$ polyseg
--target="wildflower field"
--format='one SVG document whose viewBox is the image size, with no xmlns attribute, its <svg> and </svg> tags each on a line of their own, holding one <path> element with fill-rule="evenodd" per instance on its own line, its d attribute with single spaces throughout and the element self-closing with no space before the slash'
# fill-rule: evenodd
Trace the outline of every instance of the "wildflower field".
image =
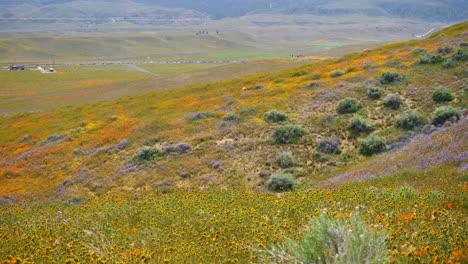
<svg viewBox="0 0 468 264">
<path fill-rule="evenodd" d="M 374 49 L 284 70 L 257 74 L 210 83 L 196 83 L 179 88 L 127 96 L 113 101 L 103 101 L 37 112 L 26 112 L 0 116 L 0 263 L 303 263 L 290 246 L 308 235 L 318 219 L 349 223 L 357 216 L 365 227 L 385 242 L 379 263 L 466 263 L 468 252 L 468 147 L 466 107 L 468 85 L 468 21 L 447 28 L 424 39 L 390 43 Z"/>
</svg>

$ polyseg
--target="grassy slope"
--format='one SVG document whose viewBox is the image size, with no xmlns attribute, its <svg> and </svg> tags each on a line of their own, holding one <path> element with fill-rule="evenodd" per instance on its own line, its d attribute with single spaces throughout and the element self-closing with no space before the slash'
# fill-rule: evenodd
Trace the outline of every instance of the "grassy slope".
<svg viewBox="0 0 468 264">
<path fill-rule="evenodd" d="M 329 214 L 345 216 L 358 208 L 365 208 L 362 213 L 373 227 L 389 229 L 392 233 L 388 245 L 395 262 L 431 261 L 435 259 L 457 262 L 466 258 L 466 236 L 467 194 L 464 152 L 467 148 L 465 137 L 466 121 L 436 132 L 395 152 L 368 158 L 358 155 L 356 147 L 363 135 L 351 135 L 345 128 L 351 115 L 336 116 L 330 124 L 323 121 L 334 115 L 337 101 L 349 95 L 361 99 L 366 107 L 360 113 L 378 124 L 377 133 L 389 139 L 397 139 L 404 132 L 392 127 L 395 117 L 407 107 L 419 110 L 427 116 L 439 105 L 430 101 L 430 94 L 435 87 L 443 85 L 453 90 L 457 99 L 449 104 L 466 108 L 466 95 L 463 88 L 466 83 L 466 63 L 447 70 L 440 65 L 410 66 L 418 57 L 409 53 L 418 46 L 432 51 L 443 45 L 452 45 L 466 39 L 467 22 L 449 28 L 427 39 L 394 43 L 359 54 L 350 54 L 338 60 L 331 60 L 280 71 L 230 79 L 214 83 L 189 85 L 183 88 L 126 97 L 115 101 L 94 103 L 56 111 L 18 114 L 1 118 L 1 136 L 0 193 L 23 197 L 33 194 L 59 200 L 74 197 L 91 200 L 82 204 L 49 203 L 27 209 L 20 206 L 2 211 L 2 238 L 6 241 L 0 249 L 4 255 L 28 256 L 37 249 L 44 250 L 33 256 L 38 260 L 47 262 L 48 257 L 61 263 L 67 256 L 82 261 L 100 258 L 116 261 L 147 255 L 151 262 L 247 262 L 260 256 L 254 249 L 297 235 L 308 218 L 326 207 Z M 298 164 L 292 172 L 305 186 L 313 185 L 337 175 L 343 175 L 335 186 L 277 195 L 249 191 L 264 190 L 265 179 L 258 176 L 260 170 L 271 172 L 279 170 L 274 164 L 274 156 L 281 151 L 292 151 Z M 381 101 L 366 100 L 362 87 L 374 83 L 382 70 L 396 69 L 406 77 L 406 83 L 383 86 L 386 93 L 399 92 L 405 100 L 405 108 L 398 110 L 383 109 Z M 297 145 L 273 145 L 268 138 L 275 125 L 262 121 L 263 112 L 272 108 L 280 109 L 289 113 L 290 119 L 287 123 L 303 125 L 308 133 Z M 166 155 L 149 164 L 139 165 L 130 161 L 141 145 L 167 146 L 182 141 L 190 143 L 194 149 L 191 153 Z M 315 140 L 324 137 L 338 137 L 342 139 L 343 155 L 327 156 L 328 162 L 314 160 Z M 242 121 L 220 128 L 221 118 L 227 112 L 241 113 Z M 196 121 L 187 120 L 191 113 L 210 110 L 212 117 Z M 311 73 L 322 72 L 319 88 L 307 88 Z M 445 153 L 450 157 L 444 161 L 432 160 L 430 155 L 410 155 L 419 152 Z M 114 145 L 126 137 L 131 144 L 123 151 L 113 152 Z M 52 215 L 59 209 L 72 219 L 65 225 Z M 367 178 L 375 175 L 384 177 L 353 183 L 342 183 L 343 178 Z M 328 73 L 338 67 L 349 72 L 340 78 L 331 78 Z M 46 138 L 53 133 L 63 133 L 63 137 L 54 141 Z M 240 90 L 260 83 L 265 85 L 262 89 Z M 226 188 L 197 191 L 214 184 Z M 429 167 L 414 167 L 416 161 L 430 163 Z M 179 178 L 180 172 L 190 172 L 190 179 Z M 174 191 L 164 195 L 154 195 L 155 190 Z M 363 67 L 361 63 L 371 61 L 375 66 Z M 26 135 L 32 136 L 25 143 L 18 142 Z M 369 174 L 361 173 L 363 168 L 371 170 Z M 91 198 L 110 192 L 110 196 Z M 242 115 L 244 109 L 256 110 Z M 400 166 L 393 170 L 392 163 Z"/>
<path fill-rule="evenodd" d="M 53 74 L 42 74 L 38 71 L 0 71 L 0 113 L 9 114 L 27 111 L 34 111 L 59 108 L 78 104 L 95 102 L 101 100 L 113 100 L 128 95 L 145 93 L 150 91 L 171 89 L 193 83 L 216 81 L 227 78 L 238 77 L 259 72 L 276 70 L 302 64 L 305 60 L 285 59 L 275 59 L 254 61 L 240 64 L 178 64 L 156 65 L 138 65 L 134 66 L 120 65 L 74 66 L 55 66 L 58 72 Z"/>
</svg>

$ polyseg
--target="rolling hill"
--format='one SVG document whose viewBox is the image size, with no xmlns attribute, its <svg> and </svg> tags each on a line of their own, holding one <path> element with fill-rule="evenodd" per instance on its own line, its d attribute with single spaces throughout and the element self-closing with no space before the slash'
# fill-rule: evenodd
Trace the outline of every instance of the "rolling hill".
<svg viewBox="0 0 468 264">
<path fill-rule="evenodd" d="M 296 240 L 306 234 L 308 223 L 320 214 L 348 222 L 356 214 L 361 216 L 366 228 L 385 235 L 385 263 L 439 262 L 461 263 L 466 260 L 468 196 L 466 172 L 467 167 L 466 112 L 467 104 L 468 21 L 432 34 L 424 39 L 392 42 L 361 52 L 279 71 L 261 73 L 214 82 L 191 84 L 180 88 L 133 95 L 110 101 L 103 101 L 46 111 L 17 113 L 0 117 L 0 201 L 6 209 L 0 211 L 0 253 L 6 264 L 17 261 L 73 263 L 129 262 L 134 263 L 263 263 L 298 260 L 280 248 L 288 246 L 288 237 Z"/>
</svg>

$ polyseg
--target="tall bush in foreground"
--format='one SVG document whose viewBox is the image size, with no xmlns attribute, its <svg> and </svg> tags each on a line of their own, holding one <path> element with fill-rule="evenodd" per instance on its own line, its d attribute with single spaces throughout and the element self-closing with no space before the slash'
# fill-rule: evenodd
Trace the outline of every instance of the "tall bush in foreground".
<svg viewBox="0 0 468 264">
<path fill-rule="evenodd" d="M 278 192 L 287 191 L 292 190 L 297 183 L 294 179 L 292 175 L 288 173 L 277 172 L 277 173 L 272 174 L 270 178 L 267 183 L 267 186 L 270 190 Z"/>
<path fill-rule="evenodd" d="M 383 89 L 377 86 L 370 86 L 366 88 L 366 95 L 371 99 L 379 99 L 383 94 Z"/>
<path fill-rule="evenodd" d="M 271 136 L 272 140 L 276 143 L 283 144 L 288 144 L 297 142 L 301 137 L 305 135 L 305 131 L 302 127 L 295 125 L 284 125 L 286 126 L 282 126 L 276 127 Z"/>
<path fill-rule="evenodd" d="M 140 149 L 134 157 L 135 161 L 142 163 L 153 159 L 160 155 L 161 155 L 161 151 L 157 148 L 148 146 L 144 146 L 140 148 Z"/>
<path fill-rule="evenodd" d="M 341 217 L 336 218 L 325 214 L 321 214 L 311 219 L 310 224 L 303 238 L 297 241 L 293 240 L 288 240 L 283 246 L 275 247 L 270 251 L 273 258 L 284 260 L 288 263 L 312 263 L 323 264 L 330 263 L 339 264 L 384 263 L 388 260 L 387 243 L 388 233 L 385 231 L 377 231 L 368 226 L 362 218 L 355 214 L 348 219 Z"/>
<path fill-rule="evenodd" d="M 361 102 L 358 100 L 354 98 L 349 98 L 349 97 L 342 100 L 340 100 L 337 106 L 337 112 L 341 114 L 352 113 L 354 113 L 361 109 L 363 107 Z"/>
<path fill-rule="evenodd" d="M 396 94 L 390 94 L 385 97 L 384 101 L 384 105 L 393 109 L 393 110 L 397 110 L 399 108 L 403 105 L 403 101 L 401 97 L 398 93 L 394 93 Z"/>
<path fill-rule="evenodd" d="M 372 135 L 372 136 L 366 138 L 366 139 L 362 140 L 359 147 L 361 154 L 368 156 L 371 156 L 380 152 L 386 148 L 386 140 L 383 138 L 377 135 Z"/>
<path fill-rule="evenodd" d="M 279 167 L 284 168 L 289 168 L 294 166 L 294 159 L 291 153 L 289 152 L 280 152 L 276 157 L 276 163 Z"/>
<path fill-rule="evenodd" d="M 424 126 L 427 122 L 426 118 L 420 113 L 416 111 L 409 110 L 405 110 L 399 117 L 398 116 L 395 122 L 395 126 L 401 128 L 408 130 Z"/>
<path fill-rule="evenodd" d="M 440 88 L 437 88 L 433 91 L 432 96 L 433 101 L 439 103 L 443 102 L 447 102 L 452 101 L 454 97 L 453 98 L 452 92 L 450 89 L 442 87 L 438 87 Z"/>
<path fill-rule="evenodd" d="M 363 117 L 359 115 L 354 115 L 354 116 L 350 121 L 350 122 L 347 128 L 357 133 L 366 132 L 371 132 L 374 128 L 374 124 Z"/>
<path fill-rule="evenodd" d="M 269 122 L 279 122 L 287 120 L 288 116 L 283 112 L 279 110 L 273 109 L 268 111 L 264 113 L 264 119 Z"/>
<path fill-rule="evenodd" d="M 404 79 L 404 77 L 400 75 L 397 71 L 391 70 L 389 71 L 385 71 L 380 75 L 379 80 L 382 84 L 389 84 L 402 82 Z"/>
<path fill-rule="evenodd" d="M 459 120 L 462 115 L 462 110 L 459 108 L 455 108 L 451 106 L 443 106 L 438 108 L 433 112 L 432 117 L 432 124 L 437 126 L 442 125 L 448 120 L 450 119 Z"/>
</svg>

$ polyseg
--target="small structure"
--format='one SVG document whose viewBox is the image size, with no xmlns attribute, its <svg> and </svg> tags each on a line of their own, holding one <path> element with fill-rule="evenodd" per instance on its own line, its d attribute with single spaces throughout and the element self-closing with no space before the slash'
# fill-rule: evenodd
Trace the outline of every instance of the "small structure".
<svg viewBox="0 0 468 264">
<path fill-rule="evenodd" d="M 9 70 L 25 70 L 25 66 L 21 65 L 22 66 L 18 65 L 11 65 L 9 68 Z"/>
<path fill-rule="evenodd" d="M 48 72 L 51 73 L 53 73 L 57 71 L 53 68 L 49 68 Z"/>
</svg>

